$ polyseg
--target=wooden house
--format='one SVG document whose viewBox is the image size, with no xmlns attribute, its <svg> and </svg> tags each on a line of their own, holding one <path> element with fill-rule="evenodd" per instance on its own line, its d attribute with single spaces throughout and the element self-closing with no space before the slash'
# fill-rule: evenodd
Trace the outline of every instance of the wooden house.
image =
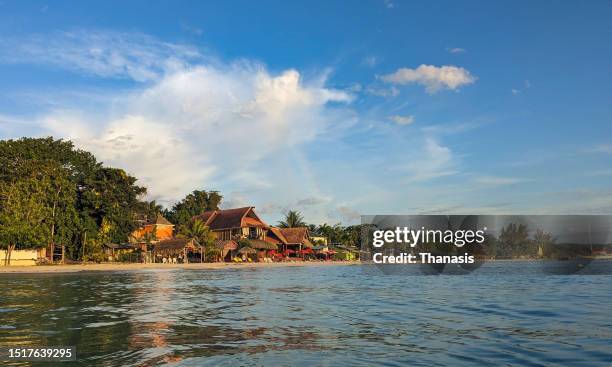
<svg viewBox="0 0 612 367">
<path fill-rule="evenodd" d="M 282 236 L 284 245 L 283 248 L 298 251 L 309 248 L 313 247 L 309 237 L 309 232 L 307 227 L 295 227 L 293 228 L 274 228 L 273 232 L 278 232 Z"/>
<path fill-rule="evenodd" d="M 130 234 L 130 242 L 135 243 L 140 243 L 148 241 L 154 243 L 173 238 L 174 225 L 161 215 L 158 215 L 154 221 L 145 224 Z"/>
<path fill-rule="evenodd" d="M 176 261 L 181 263 L 196 262 L 203 262 L 204 258 L 204 248 L 194 239 L 173 238 L 171 239 L 167 239 L 160 241 L 154 245 L 153 254 L 154 262 L 164 262 L 164 258 L 168 262 L 174 262 Z"/>
<path fill-rule="evenodd" d="M 201 220 L 214 233 L 217 239 L 225 241 L 230 240 L 238 241 L 242 239 L 265 240 L 267 231 L 269 227 L 255 212 L 253 207 L 245 207 L 241 208 L 207 211 L 191 219 L 196 220 Z"/>
</svg>

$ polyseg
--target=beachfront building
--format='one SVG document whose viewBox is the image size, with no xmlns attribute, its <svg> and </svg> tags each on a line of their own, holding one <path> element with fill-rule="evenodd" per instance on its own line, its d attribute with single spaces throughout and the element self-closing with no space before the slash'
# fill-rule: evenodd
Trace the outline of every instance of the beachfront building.
<svg viewBox="0 0 612 367">
<path fill-rule="evenodd" d="M 183 263 L 204 262 L 204 248 L 194 239 L 172 238 L 160 241 L 154 244 L 152 252 L 153 254 L 153 261 L 157 263 Z"/>
<path fill-rule="evenodd" d="M 11 251 L 10 256 L 10 262 L 7 255 L 7 250 L 0 249 L 0 265 L 21 266 L 31 266 L 36 265 L 47 260 L 47 249 L 43 247 L 44 248 L 26 249 L 15 249 Z"/>
<path fill-rule="evenodd" d="M 147 243 L 145 242 L 154 243 L 173 238 L 174 228 L 174 224 L 173 224 L 160 214 L 158 214 L 155 220 L 143 223 L 143 225 L 131 233 L 130 238 L 130 243 Z"/>
<path fill-rule="evenodd" d="M 290 256 L 294 254 L 299 255 L 305 255 L 313 253 L 313 245 L 310 239 L 309 235 L 309 231 L 307 227 L 296 227 L 292 228 L 278 228 L 278 229 L 284 238 L 286 242 L 285 249 L 283 253 L 288 256 Z"/>
<path fill-rule="evenodd" d="M 253 207 L 245 207 L 241 208 L 207 211 L 192 218 L 194 220 L 200 220 L 204 225 L 208 226 L 215 235 L 218 240 L 228 240 L 253 239 L 264 240 L 268 226 L 255 212 Z"/>
<path fill-rule="evenodd" d="M 328 246 L 328 241 L 327 237 L 319 234 L 318 233 L 310 232 L 309 235 L 310 242 L 314 245 L 326 247 Z"/>
<path fill-rule="evenodd" d="M 221 251 L 220 258 L 225 261 L 229 261 L 237 255 L 241 247 L 248 247 L 255 250 L 251 252 L 258 258 L 268 257 L 269 252 L 277 250 L 277 246 L 273 243 L 266 241 L 266 237 L 269 226 L 256 213 L 253 206 L 240 208 L 207 211 L 191 219 L 195 220 L 199 220 L 211 230 L 217 239 L 216 244 Z"/>
</svg>

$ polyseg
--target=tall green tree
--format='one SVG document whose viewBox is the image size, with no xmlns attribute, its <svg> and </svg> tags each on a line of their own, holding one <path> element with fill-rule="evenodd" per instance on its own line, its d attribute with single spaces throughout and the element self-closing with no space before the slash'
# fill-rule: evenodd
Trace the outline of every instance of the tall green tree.
<svg viewBox="0 0 612 367">
<path fill-rule="evenodd" d="M 13 179 L 0 181 L 0 247 L 6 250 L 4 264 L 9 266 L 13 250 L 44 247 L 49 239 L 49 223 L 45 222 L 49 212 L 46 200 L 46 194 L 49 188 L 47 183 L 41 180 L 41 176 L 37 171 L 37 166 L 28 160 L 15 165 Z"/>
<path fill-rule="evenodd" d="M 305 226 L 307 226 L 301 213 L 297 211 L 295 211 L 291 210 L 286 213 L 285 218 L 284 220 L 278 222 L 278 226 L 282 228 L 307 227 Z"/>
<path fill-rule="evenodd" d="M 166 218 L 179 227 L 188 223 L 195 216 L 201 214 L 206 211 L 213 210 L 218 210 L 222 199 L 222 195 L 216 191 L 195 190 L 173 206 L 170 210 L 165 213 Z"/>
<path fill-rule="evenodd" d="M 129 233 L 136 227 L 136 214 L 145 208 L 141 199 L 147 191 L 136 184 L 136 179 L 119 169 L 104 167 L 91 153 L 75 148 L 72 142 L 47 138 L 26 138 L 0 141 L 0 181 L 6 188 L 18 180 L 31 181 L 33 177 L 17 174 L 25 167 L 34 167 L 29 172 L 37 172 L 41 187 L 45 187 L 40 198 L 45 210 L 44 224 L 49 244 L 60 243 L 67 246 L 69 255 L 76 259 L 83 252 L 82 245 L 99 239 L 103 222 L 108 224 L 109 231 L 102 236 L 109 241 L 118 242 L 126 241 Z M 160 209 L 148 207 L 148 211 Z"/>
<path fill-rule="evenodd" d="M 112 228 L 108 235 L 111 241 L 116 243 L 127 242 L 128 236 L 137 226 L 135 214 L 141 206 L 139 198 L 146 193 L 146 188 L 135 185 L 137 179 L 129 175 L 124 170 L 113 168 L 101 168 L 95 172 L 91 180 L 90 185 L 91 189 L 84 196 L 82 201 L 84 205 L 83 210 L 88 216 L 94 219 L 99 229 L 104 219 L 111 224 Z"/>
<path fill-rule="evenodd" d="M 497 244 L 497 250 L 496 257 L 501 258 L 516 258 L 522 256 L 534 256 L 538 249 L 531 245 L 531 241 L 529 239 L 528 227 L 524 224 L 509 223 L 506 227 L 502 228 Z"/>
</svg>

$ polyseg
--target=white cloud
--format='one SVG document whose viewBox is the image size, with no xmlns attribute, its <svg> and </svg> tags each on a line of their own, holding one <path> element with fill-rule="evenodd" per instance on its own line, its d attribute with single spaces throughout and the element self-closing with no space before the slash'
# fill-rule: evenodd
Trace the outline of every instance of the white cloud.
<svg viewBox="0 0 612 367">
<path fill-rule="evenodd" d="M 201 59 L 202 55 L 194 47 L 163 42 L 144 34 L 101 31 L 74 31 L 72 32 L 57 32 L 53 34 L 34 35 L 21 39 L 8 39 L 0 40 L 0 61 L 19 63 L 28 63 L 44 65 L 52 65 L 96 76 L 129 79 L 141 82 L 159 79 L 167 72 L 185 67 L 189 61 Z"/>
<path fill-rule="evenodd" d="M 439 67 L 431 65 L 425 65 L 423 64 L 415 69 L 405 68 L 400 68 L 396 72 L 379 77 L 384 81 L 390 83 L 404 85 L 414 83 L 424 86 L 429 94 L 433 94 L 442 89 L 456 90 L 462 86 L 471 84 L 476 81 L 476 77 L 472 75 L 469 71 L 461 67 L 451 66 L 447 65 Z"/>
<path fill-rule="evenodd" d="M 511 92 L 513 95 L 517 95 L 521 93 L 521 91 L 516 89 L 511 89 Z"/>
<path fill-rule="evenodd" d="M 107 164 L 123 168 L 138 177 L 149 189 L 151 197 L 168 204 L 196 188 L 211 189 L 220 186 L 229 193 L 234 188 L 248 187 L 252 190 L 272 190 L 280 185 L 297 186 L 284 172 L 293 164 L 284 160 L 283 156 L 320 136 L 351 122 L 351 117 L 345 109 L 327 105 L 329 102 L 348 103 L 353 98 L 345 92 L 326 88 L 322 77 L 312 82 L 304 81 L 298 71 L 291 69 L 272 75 L 262 65 L 243 61 L 235 64 L 214 66 L 203 64 L 184 67 L 170 71 L 151 84 L 100 105 L 94 111 L 86 108 L 57 109 L 44 114 L 37 119 L 46 134 L 73 139 L 78 146 L 91 151 Z M 239 193 L 232 198 L 238 201 Z"/>
<path fill-rule="evenodd" d="M 390 118 L 389 119 L 399 125 L 409 125 L 413 123 L 415 119 L 414 116 L 408 115 L 409 116 L 393 115 L 388 117 Z"/>
<path fill-rule="evenodd" d="M 371 86 L 370 86 L 366 88 L 366 93 L 372 95 L 379 97 L 388 98 L 397 97 L 400 93 L 399 89 L 395 87 L 385 88 L 379 88 Z"/>
<path fill-rule="evenodd" d="M 468 51 L 467 50 L 463 48 L 460 48 L 456 47 L 454 48 L 446 48 L 447 52 L 454 54 L 464 53 Z"/>
</svg>

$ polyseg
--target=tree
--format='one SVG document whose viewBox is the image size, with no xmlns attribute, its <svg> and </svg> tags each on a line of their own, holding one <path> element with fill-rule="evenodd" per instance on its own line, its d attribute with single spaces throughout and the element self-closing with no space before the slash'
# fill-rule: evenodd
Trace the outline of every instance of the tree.
<svg viewBox="0 0 612 367">
<path fill-rule="evenodd" d="M 498 240 L 496 257 L 507 258 L 514 258 L 522 256 L 535 255 L 535 252 L 530 244 L 527 225 L 521 224 L 509 223 L 504 229 L 503 227 Z"/>
<path fill-rule="evenodd" d="M 218 250 L 214 243 L 216 239 L 212 231 L 200 220 L 196 219 L 197 220 L 192 220 L 181 226 L 179 230 L 179 237 L 184 238 L 191 240 L 196 240 L 204 249 L 206 254 L 214 255 L 218 254 Z"/>
<path fill-rule="evenodd" d="M 555 239 L 552 233 L 543 230 L 538 228 L 535 233 L 533 239 L 533 243 L 537 246 L 538 250 L 538 257 L 547 257 L 551 256 L 554 252 L 554 247 Z"/>
<path fill-rule="evenodd" d="M 25 172 L 23 167 L 32 167 L 28 172 L 37 172 L 40 182 L 45 188 L 41 193 L 42 204 L 47 210 L 43 224 L 47 229 L 47 240 L 49 244 L 59 243 L 67 245 L 69 255 L 76 259 L 83 252 L 85 244 L 98 239 L 103 222 L 108 221 L 110 232 L 105 235 L 109 241 L 120 242 L 127 240 L 128 235 L 136 226 L 136 214 L 144 208 L 139 198 L 146 194 L 146 189 L 136 185 L 136 179 L 119 169 L 103 167 L 91 153 L 75 148 L 71 141 L 57 140 L 49 138 L 26 138 L 0 141 L 0 183 L 7 188 L 18 180 L 31 181 L 31 177 L 16 173 Z M 147 208 L 148 213 L 160 209 L 155 206 Z"/>
<path fill-rule="evenodd" d="M 177 226 L 181 226 L 187 224 L 194 216 L 199 215 L 206 211 L 213 210 L 218 210 L 223 196 L 217 191 L 196 190 L 189 194 L 182 200 L 174 205 L 171 209 L 165 213 L 165 217 Z"/>
<path fill-rule="evenodd" d="M 74 244 L 74 238 L 78 231 L 78 214 L 75 207 L 76 199 L 76 188 L 70 179 L 69 174 L 64 168 L 54 161 L 38 162 L 33 162 L 37 167 L 37 175 L 41 181 L 45 191 L 43 197 L 46 209 L 45 222 L 49 228 L 49 238 L 47 243 L 51 245 L 51 255 L 53 255 L 56 244 L 61 244 L 62 246 Z M 73 253 L 75 249 L 74 246 L 68 246 L 69 252 Z"/>
<path fill-rule="evenodd" d="M 154 200 L 152 201 L 147 201 L 141 202 L 138 208 L 138 211 L 141 216 L 148 220 L 155 220 L 158 215 L 163 215 L 163 207 Z"/>
<path fill-rule="evenodd" d="M 291 210 L 286 213 L 284 221 L 279 221 L 278 226 L 282 228 L 307 227 L 305 226 L 307 226 L 301 213 L 297 211 L 295 211 Z"/>
<path fill-rule="evenodd" d="M 36 170 L 36 166 L 30 162 L 22 162 L 22 164 L 14 167 L 15 171 L 12 181 L 0 181 L 0 246 L 6 250 L 4 265 L 10 265 L 12 251 L 17 248 L 25 249 L 29 248 L 44 247 L 49 238 L 48 225 L 45 221 L 48 215 L 48 208 L 45 202 L 45 192 L 49 189 Z"/>
</svg>

